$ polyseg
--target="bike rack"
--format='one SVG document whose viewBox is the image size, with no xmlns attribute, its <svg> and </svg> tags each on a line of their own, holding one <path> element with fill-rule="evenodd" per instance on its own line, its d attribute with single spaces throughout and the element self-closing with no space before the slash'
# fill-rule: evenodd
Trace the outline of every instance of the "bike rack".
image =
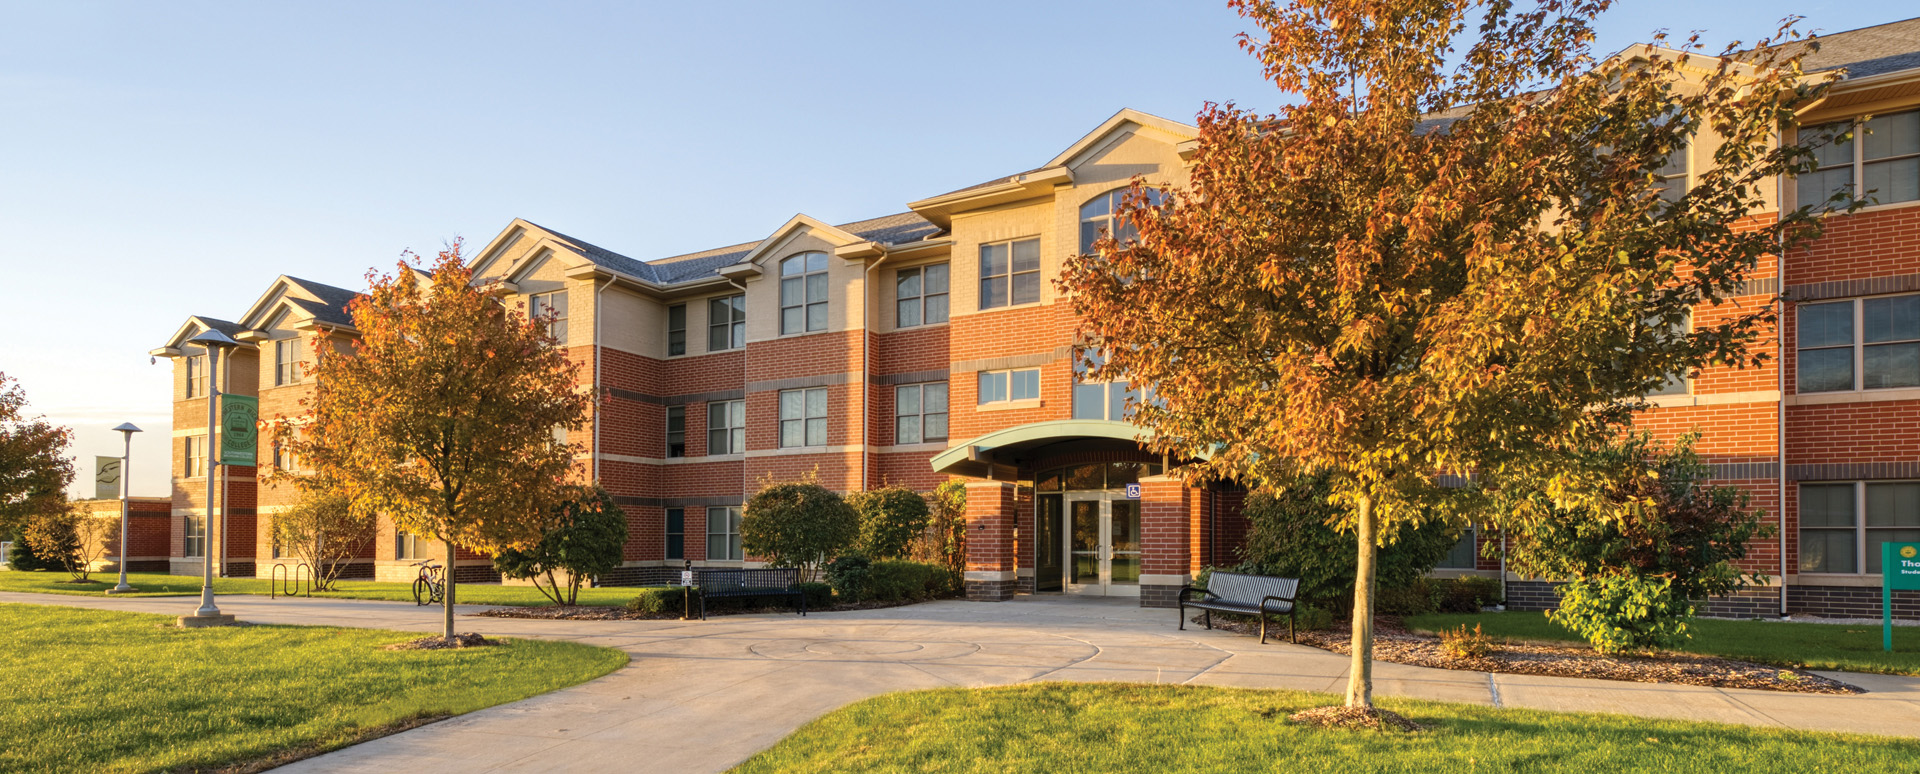
<svg viewBox="0 0 1920 774">
<path fill-rule="evenodd" d="M 270 600 L 282 595 L 290 597 L 306 596 L 310 598 L 314 575 L 311 567 L 307 563 L 303 562 L 290 568 L 283 563 L 275 564 L 270 572 Z M 299 585 L 300 577 L 304 571 L 306 579 L 305 587 Z"/>
</svg>

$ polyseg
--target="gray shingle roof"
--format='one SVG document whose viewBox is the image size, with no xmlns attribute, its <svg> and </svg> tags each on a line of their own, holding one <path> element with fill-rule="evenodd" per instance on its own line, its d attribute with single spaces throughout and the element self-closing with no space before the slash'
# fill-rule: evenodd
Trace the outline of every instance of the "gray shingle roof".
<svg viewBox="0 0 1920 774">
<path fill-rule="evenodd" d="M 336 325 L 351 326 L 353 322 L 348 307 L 351 301 L 362 294 L 355 291 L 289 276 L 288 280 L 319 299 L 321 303 L 316 304 L 299 299 L 288 299 L 289 302 L 306 311 L 318 321 Z"/>
<path fill-rule="evenodd" d="M 646 261 L 636 260 L 543 227 L 550 234 L 574 246 L 580 255 L 599 266 L 657 284 L 672 285 L 712 278 L 721 269 L 739 262 L 762 242 L 754 241 Z M 940 233 L 940 229 L 915 213 L 907 212 L 835 226 L 863 239 L 890 245 L 917 241 Z"/>
<path fill-rule="evenodd" d="M 192 319 L 205 325 L 210 328 L 230 337 L 236 337 L 247 329 L 239 324 L 234 322 L 196 315 Z"/>
<path fill-rule="evenodd" d="M 1920 17 L 1863 28 L 1819 36 L 1819 51 L 1809 54 L 1802 64 L 1807 71 L 1845 69 L 1848 78 L 1854 79 L 1920 67 Z"/>
</svg>

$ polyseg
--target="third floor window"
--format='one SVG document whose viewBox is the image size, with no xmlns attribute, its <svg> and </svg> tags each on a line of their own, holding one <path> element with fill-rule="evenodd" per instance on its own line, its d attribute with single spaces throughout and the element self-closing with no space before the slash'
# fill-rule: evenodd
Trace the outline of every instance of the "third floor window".
<svg viewBox="0 0 1920 774">
<path fill-rule="evenodd" d="M 781 335 L 826 330 L 828 314 L 828 292 L 827 255 L 821 252 L 808 252 L 786 258 L 780 262 L 780 283 Z"/>
<path fill-rule="evenodd" d="M 1039 302 L 1041 297 L 1040 240 L 1036 238 L 984 245 L 980 246 L 980 284 L 979 309 L 987 309 Z"/>
<path fill-rule="evenodd" d="M 668 356 L 676 356 L 685 355 L 687 350 L 687 306 L 683 304 L 668 306 Z"/>
<path fill-rule="evenodd" d="M 1797 309 L 1797 386 L 1800 393 L 1828 392 L 1920 386 L 1920 293 L 1798 305 Z"/>
<path fill-rule="evenodd" d="M 295 338 L 282 339 L 274 341 L 274 353 L 275 371 L 274 382 L 275 386 L 299 383 L 302 379 L 299 363 L 301 356 L 301 339 Z"/>
<path fill-rule="evenodd" d="M 746 326 L 745 295 L 734 295 L 726 297 L 712 299 L 708 302 L 709 352 L 743 348 L 745 343 Z"/>
<path fill-rule="evenodd" d="M 908 327 L 948 322 L 948 264 L 935 264 L 927 266 L 898 270 L 896 278 L 896 327 Z"/>
<path fill-rule="evenodd" d="M 1866 122 L 1841 121 L 1800 129 L 1800 138 L 1804 141 L 1843 135 L 1852 130 L 1853 135 L 1844 142 L 1836 140 L 1816 149 L 1817 171 L 1799 176 L 1795 182 L 1799 205 L 1816 204 L 1836 193 L 1849 193 L 1869 199 L 1869 204 L 1884 204 L 1920 200 L 1920 109 L 1874 117 Z"/>
<path fill-rule="evenodd" d="M 548 292 L 530 296 L 529 312 L 535 319 L 552 317 L 548 324 L 548 332 L 560 346 L 566 346 L 568 339 L 568 328 L 567 323 L 568 307 L 566 290 Z"/>
<path fill-rule="evenodd" d="M 205 394 L 205 358 L 198 356 L 185 357 L 185 398 L 192 398 L 200 397 Z"/>
</svg>

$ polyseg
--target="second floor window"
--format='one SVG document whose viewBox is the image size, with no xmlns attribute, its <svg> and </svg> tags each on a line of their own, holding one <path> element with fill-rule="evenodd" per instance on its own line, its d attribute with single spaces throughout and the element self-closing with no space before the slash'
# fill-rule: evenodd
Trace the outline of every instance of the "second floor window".
<svg viewBox="0 0 1920 774">
<path fill-rule="evenodd" d="M 1041 290 L 1040 271 L 1040 242 L 1038 238 L 1027 239 L 980 246 L 980 286 L 979 309 L 987 309 L 1039 302 Z"/>
<path fill-rule="evenodd" d="M 1040 398 L 1039 385 L 1040 369 L 1034 368 L 1000 371 L 983 371 L 978 373 L 978 403 L 983 405 L 993 403 L 1035 400 Z"/>
<path fill-rule="evenodd" d="M 827 445 L 827 427 L 828 391 L 824 388 L 781 391 L 779 395 L 779 444 L 784 448 L 823 446 Z"/>
<path fill-rule="evenodd" d="M 568 306 L 566 290 L 548 292 L 530 296 L 530 314 L 536 319 L 552 318 L 548 323 L 548 332 L 561 347 L 568 343 L 568 328 L 567 324 Z"/>
<path fill-rule="evenodd" d="M 184 462 L 182 475 L 186 478 L 195 478 L 207 476 L 207 447 L 208 437 L 204 435 L 183 437 L 183 448 Z"/>
<path fill-rule="evenodd" d="M 1800 393 L 1828 392 L 1920 386 L 1920 294 L 1903 295 L 1802 304 L 1797 307 L 1797 386 Z"/>
<path fill-rule="evenodd" d="M 1846 141 L 1831 141 L 1815 150 L 1818 171 L 1799 176 L 1795 182 L 1798 204 L 1816 204 L 1837 193 L 1848 193 L 1867 198 L 1872 205 L 1920 200 L 1920 110 L 1876 116 L 1866 122 L 1840 121 L 1801 129 L 1799 136 L 1802 141 L 1836 138 L 1854 132 Z"/>
<path fill-rule="evenodd" d="M 708 455 L 744 454 L 745 401 L 717 401 L 708 403 Z"/>
<path fill-rule="evenodd" d="M 745 295 L 735 295 L 713 299 L 708 302 L 709 352 L 744 348 L 746 330 Z"/>
<path fill-rule="evenodd" d="M 898 270 L 896 278 L 896 327 L 908 327 L 948 322 L 948 264 L 935 264 L 927 266 Z"/>
<path fill-rule="evenodd" d="M 668 307 L 668 356 L 686 355 L 687 345 L 686 339 L 687 317 L 687 307 L 684 303 Z"/>
<path fill-rule="evenodd" d="M 275 386 L 299 383 L 303 379 L 300 368 L 301 352 L 301 339 L 297 338 L 282 339 L 274 341 L 275 361 L 275 375 L 274 382 Z"/>
<path fill-rule="evenodd" d="M 1139 401 L 1139 392 L 1130 389 L 1129 383 L 1124 381 L 1096 382 L 1087 379 L 1088 365 L 1076 356 L 1074 365 L 1075 379 L 1072 396 L 1072 414 L 1074 419 L 1126 421 L 1126 405 L 1129 400 Z M 1099 360 L 1097 352 L 1094 357 Z"/>
<path fill-rule="evenodd" d="M 665 434 L 666 456 L 670 458 L 677 458 L 686 456 L 685 440 L 685 406 L 671 406 L 666 408 L 665 417 Z"/>
<path fill-rule="evenodd" d="M 895 396 L 896 444 L 909 444 L 945 440 L 947 436 L 948 404 L 948 385 L 943 382 L 897 386 Z"/>
<path fill-rule="evenodd" d="M 791 334 L 826 330 L 828 315 L 828 292 L 827 255 L 822 252 L 808 252 L 786 258 L 780 264 L 780 288 L 781 334 Z"/>
<path fill-rule="evenodd" d="M 184 359 L 185 366 L 185 397 L 191 399 L 205 394 L 205 358 L 198 356 L 191 356 Z"/>
</svg>

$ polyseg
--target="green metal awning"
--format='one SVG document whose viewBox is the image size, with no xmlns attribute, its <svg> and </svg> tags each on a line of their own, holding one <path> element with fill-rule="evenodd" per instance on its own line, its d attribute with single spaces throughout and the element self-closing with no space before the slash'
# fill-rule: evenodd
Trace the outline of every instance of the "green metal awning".
<svg viewBox="0 0 1920 774">
<path fill-rule="evenodd" d="M 1137 446 L 1152 436 L 1149 432 L 1126 422 L 1103 420 L 1058 420 L 1027 424 L 992 432 L 957 444 L 931 458 L 932 469 L 938 473 L 979 478 L 1012 479 L 1019 463 L 1041 451 L 1065 451 L 1076 448 L 1125 444 Z"/>
</svg>

